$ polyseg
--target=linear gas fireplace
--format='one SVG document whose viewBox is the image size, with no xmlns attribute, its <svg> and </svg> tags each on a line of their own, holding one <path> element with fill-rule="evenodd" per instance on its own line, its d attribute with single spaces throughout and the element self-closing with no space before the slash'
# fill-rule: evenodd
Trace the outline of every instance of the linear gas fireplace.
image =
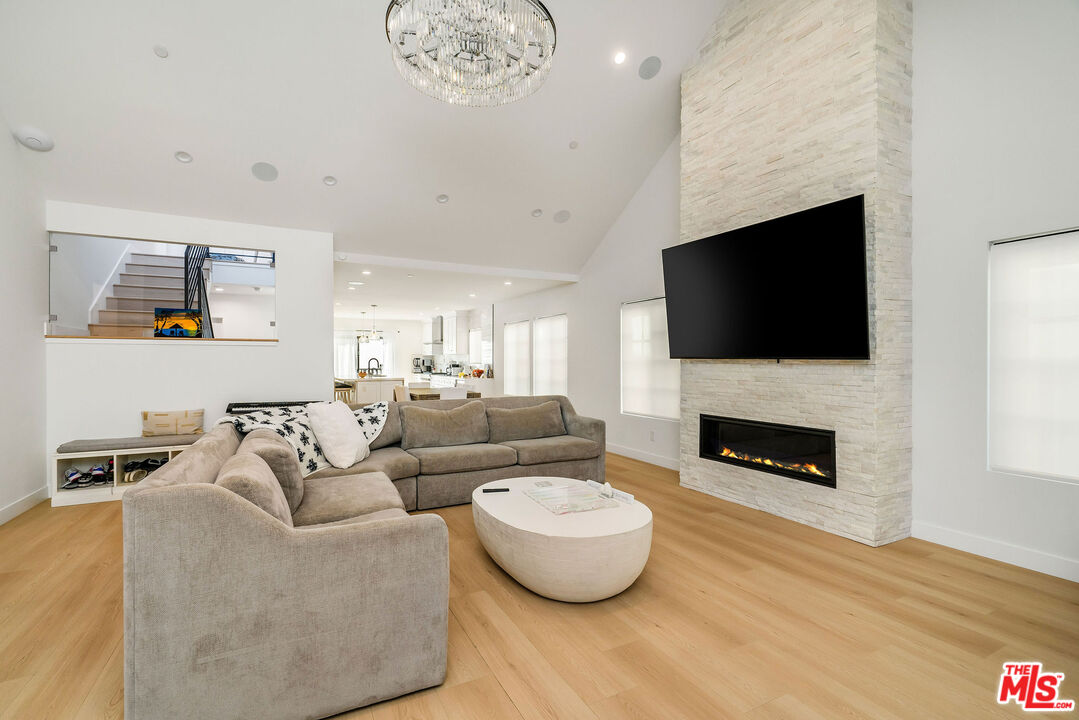
<svg viewBox="0 0 1079 720">
<path fill-rule="evenodd" d="M 780 475 L 834 488 L 836 483 L 835 431 L 761 422 L 700 414 L 699 453 L 700 457 Z"/>
</svg>

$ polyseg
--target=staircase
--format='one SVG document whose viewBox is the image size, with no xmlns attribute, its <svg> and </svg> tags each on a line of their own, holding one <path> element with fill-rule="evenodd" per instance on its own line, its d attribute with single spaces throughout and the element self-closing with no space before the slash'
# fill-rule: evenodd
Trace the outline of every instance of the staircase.
<svg viewBox="0 0 1079 720">
<path fill-rule="evenodd" d="M 133 253 L 130 262 L 126 263 L 106 300 L 105 308 L 98 311 L 98 322 L 89 324 L 90 336 L 107 337 L 153 337 L 154 309 L 158 307 L 169 308 L 184 308 L 184 258 L 180 256 L 162 256 L 147 254 Z"/>
</svg>

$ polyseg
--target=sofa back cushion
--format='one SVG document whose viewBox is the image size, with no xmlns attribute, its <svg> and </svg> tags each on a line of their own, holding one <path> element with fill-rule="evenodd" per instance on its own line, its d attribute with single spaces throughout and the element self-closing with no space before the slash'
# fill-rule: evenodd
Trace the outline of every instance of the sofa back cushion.
<svg viewBox="0 0 1079 720">
<path fill-rule="evenodd" d="M 256 429 L 246 435 L 239 446 L 238 453 L 250 453 L 258 456 L 266 463 L 276 478 L 286 498 L 290 512 L 295 512 L 303 499 L 304 481 L 296 450 L 291 444 L 277 433 L 269 429 Z"/>
<path fill-rule="evenodd" d="M 244 452 L 236 454 L 225 462 L 216 480 L 216 484 L 232 491 L 289 526 L 293 526 L 292 514 L 281 486 L 268 464 L 258 455 Z"/>
<path fill-rule="evenodd" d="M 240 435 L 232 425 L 216 425 L 198 440 L 130 490 L 149 488 L 175 484 L 206 483 L 214 483 L 224 463 L 237 452 L 240 441 Z"/>
<path fill-rule="evenodd" d="M 487 443 L 489 436 L 487 416 L 484 404 L 478 401 L 471 401 L 454 408 L 446 410 L 413 406 L 409 404 L 398 405 L 401 418 L 402 436 L 401 445 L 403 449 L 422 447 L 440 447 L 480 443 Z"/>
<path fill-rule="evenodd" d="M 500 443 L 510 441 L 543 438 L 561 435 L 565 435 L 566 431 L 559 402 L 553 400 L 532 406 L 512 409 L 507 408 L 487 407 L 486 411 L 490 432 L 490 443 Z"/>
<path fill-rule="evenodd" d="M 383 426 L 379 434 L 370 442 L 369 447 L 373 451 L 381 448 L 400 443 L 402 438 L 402 428 L 399 410 L 399 405 L 395 402 L 388 402 L 387 416 Z"/>
</svg>

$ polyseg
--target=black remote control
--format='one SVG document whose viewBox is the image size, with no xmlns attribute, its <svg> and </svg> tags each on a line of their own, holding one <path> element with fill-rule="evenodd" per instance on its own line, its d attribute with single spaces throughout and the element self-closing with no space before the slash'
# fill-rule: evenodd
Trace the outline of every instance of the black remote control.
<svg viewBox="0 0 1079 720">
<path fill-rule="evenodd" d="M 485 488 L 481 491 L 484 493 L 492 493 L 509 492 L 509 488 Z"/>
</svg>

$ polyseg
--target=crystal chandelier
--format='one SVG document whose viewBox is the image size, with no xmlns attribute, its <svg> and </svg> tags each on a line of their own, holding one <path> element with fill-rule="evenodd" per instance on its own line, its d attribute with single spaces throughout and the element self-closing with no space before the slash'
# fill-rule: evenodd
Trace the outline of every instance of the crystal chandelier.
<svg viewBox="0 0 1079 720">
<path fill-rule="evenodd" d="M 416 89 L 443 102 L 468 106 L 498 106 L 519 100 L 535 92 L 548 76 L 556 43 L 556 27 L 550 13 L 540 0 L 392 0 L 387 8 L 386 31 L 396 66 L 403 77 Z"/>
</svg>

